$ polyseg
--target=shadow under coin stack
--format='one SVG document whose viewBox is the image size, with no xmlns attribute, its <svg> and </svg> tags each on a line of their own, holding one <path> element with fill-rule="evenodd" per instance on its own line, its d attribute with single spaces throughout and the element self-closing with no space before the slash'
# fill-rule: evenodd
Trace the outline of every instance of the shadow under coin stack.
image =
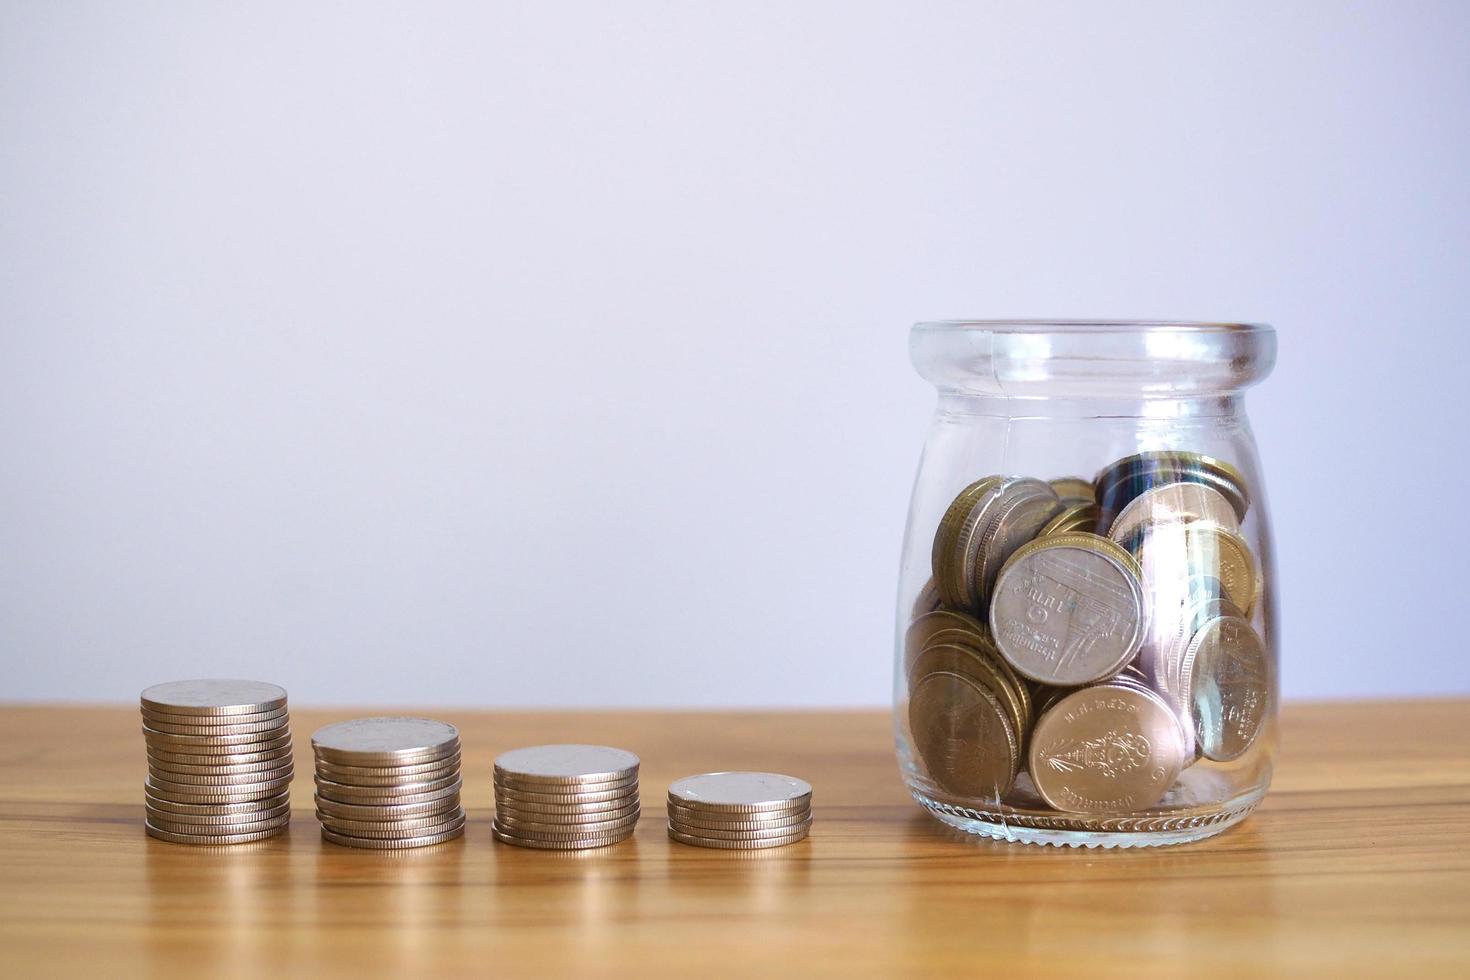
<svg viewBox="0 0 1470 980">
<path fill-rule="evenodd" d="M 812 820 L 812 786 L 801 779 L 773 773 L 751 772 L 718 772 L 687 777 L 672 783 L 668 791 L 669 837 L 677 842 L 702 847 L 746 850 L 776 847 L 797 842 L 807 837 Z"/>
<path fill-rule="evenodd" d="M 634 753 L 612 747 L 576 744 L 535 746 L 503 753 L 494 763 L 496 810 L 492 831 L 497 839 L 508 844 L 538 849 L 577 850 L 602 847 L 619 843 L 633 834 L 640 812 L 638 789 L 639 758 Z"/>
<path fill-rule="evenodd" d="M 239 680 L 186 680 L 155 685 L 143 691 L 140 699 L 149 770 L 145 788 L 147 835 L 174 843 L 213 845 L 236 844 L 265 839 L 283 830 L 290 821 L 289 786 L 293 772 L 286 690 L 273 684 Z"/>
<path fill-rule="evenodd" d="M 467 820 L 461 804 L 460 741 L 455 725 L 413 717 L 374 717 L 331 724 L 316 731 L 312 740 L 316 763 L 316 805 L 324 839 L 335 844 L 368 849 L 403 849 L 431 845 L 461 837 Z"/>
</svg>

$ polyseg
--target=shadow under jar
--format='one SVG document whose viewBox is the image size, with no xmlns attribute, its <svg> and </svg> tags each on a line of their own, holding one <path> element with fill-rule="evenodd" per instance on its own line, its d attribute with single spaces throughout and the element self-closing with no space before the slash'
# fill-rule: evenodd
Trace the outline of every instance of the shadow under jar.
<svg viewBox="0 0 1470 980">
<path fill-rule="evenodd" d="M 1267 791 L 1276 744 L 1278 685 L 1276 606 L 1268 511 L 1256 448 L 1244 410 L 1244 389 L 1265 377 L 1275 362 L 1275 333 L 1265 325 L 1179 322 L 956 321 L 917 324 L 910 335 L 912 363 L 940 393 L 911 501 L 900 574 L 895 677 L 895 736 L 902 775 L 915 799 L 942 821 L 966 832 L 1010 841 L 1095 846 L 1144 846 L 1186 842 L 1212 836 L 1245 819 Z"/>
</svg>

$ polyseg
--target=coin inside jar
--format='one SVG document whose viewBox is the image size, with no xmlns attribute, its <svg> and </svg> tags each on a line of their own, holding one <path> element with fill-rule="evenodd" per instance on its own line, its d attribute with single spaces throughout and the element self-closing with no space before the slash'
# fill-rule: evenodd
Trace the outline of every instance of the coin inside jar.
<svg viewBox="0 0 1470 980">
<path fill-rule="evenodd" d="M 960 674 L 942 671 L 927 675 L 915 687 L 910 698 L 908 716 L 915 745 L 931 778 L 947 792 L 963 798 L 998 800 L 1008 792 L 1020 767 L 1020 742 L 1004 707 L 984 686 Z"/>
<path fill-rule="evenodd" d="M 994 516 L 988 521 L 976 552 L 967 564 L 969 595 L 973 608 L 982 612 L 988 608 L 1000 570 L 1017 550 L 1036 537 L 1041 530 L 1063 507 L 1050 485 L 1038 480 L 1023 478 L 1007 483 L 1001 500 L 997 503 Z"/>
<path fill-rule="evenodd" d="M 1075 533 L 1039 539 L 1019 549 L 998 577 L 990 613 L 994 641 L 1007 662 L 1025 677 L 1050 685 L 1070 686 L 1100 681 L 1115 674 L 1136 655 L 1145 635 L 1149 611 L 1137 564 L 1120 546 L 1097 535 Z"/>
<path fill-rule="evenodd" d="M 1209 621 L 1192 638 L 1185 656 L 1182 684 L 1200 750 L 1205 757 L 1217 761 L 1230 761 L 1243 755 L 1252 745 L 1265 723 L 1268 705 L 1269 665 L 1263 645 L 1248 621 L 1238 615 L 1223 615 Z"/>
<path fill-rule="evenodd" d="M 1113 521 L 1107 535 L 1114 541 L 1123 541 L 1146 523 L 1189 523 L 1203 520 L 1231 531 L 1238 531 L 1239 523 L 1236 513 L 1224 495 L 1209 485 L 1190 482 L 1164 484 L 1150 488 L 1128 503 Z"/>
<path fill-rule="evenodd" d="M 1048 481 L 1055 492 L 1064 502 L 1080 502 L 1095 503 L 1095 489 L 1092 481 L 1081 477 L 1061 477 Z"/>
<path fill-rule="evenodd" d="M 942 518 L 934 541 L 932 555 L 932 572 L 942 601 L 951 607 L 962 608 L 972 604 L 969 588 L 970 569 L 991 508 L 1003 495 L 1005 480 L 999 476 L 989 476 L 969 485 L 953 501 Z"/>
<path fill-rule="evenodd" d="M 1132 500 L 1152 487 L 1173 482 L 1193 482 L 1206 484 L 1216 489 L 1230 501 L 1238 519 L 1243 520 L 1250 504 L 1244 477 L 1236 468 L 1219 459 L 1199 453 L 1174 450 L 1160 450 L 1141 453 L 1116 461 L 1099 473 L 1095 482 L 1098 500 L 1105 514 L 1117 514 Z"/>
<path fill-rule="evenodd" d="M 1032 737 L 1028 770 L 1036 789 L 1051 806 L 1064 811 L 1082 813 L 1126 813 L 1156 806 L 1180 774 L 1188 758 L 1177 714 L 1164 700 L 1141 686 L 1105 684 L 1084 688 L 1062 697 L 1040 717 Z"/>
</svg>

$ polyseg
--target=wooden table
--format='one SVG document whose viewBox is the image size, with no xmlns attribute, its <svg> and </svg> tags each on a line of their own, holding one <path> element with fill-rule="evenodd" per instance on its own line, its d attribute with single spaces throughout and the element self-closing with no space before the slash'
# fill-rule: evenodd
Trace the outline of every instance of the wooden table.
<svg viewBox="0 0 1470 980">
<path fill-rule="evenodd" d="M 57 707 L 0 708 L 0 976 L 121 975 L 444 974 L 790 975 L 795 971 L 885 975 L 1368 973 L 1470 974 L 1470 701 L 1289 705 L 1283 721 L 1284 753 L 1272 793 L 1247 823 L 1208 842 L 1179 848 L 1103 851 L 1030 847 L 959 838 L 920 811 L 900 787 L 885 713 L 515 713 L 431 712 L 462 727 L 471 829 L 464 840 L 413 852 L 365 853 L 322 843 L 312 814 L 309 734 L 317 725 L 363 712 L 295 711 L 298 771 L 290 835 L 264 843 L 207 851 L 150 840 L 142 832 L 143 747 L 135 710 Z M 626 746 L 642 755 L 646 815 L 634 840 L 603 851 L 563 854 L 508 848 L 490 838 L 491 760 L 501 749 L 550 741 L 594 741 Z M 809 842 L 755 855 L 694 849 L 668 842 L 659 816 L 666 782 L 693 771 L 760 767 L 803 775 L 816 785 L 816 823 Z"/>
</svg>

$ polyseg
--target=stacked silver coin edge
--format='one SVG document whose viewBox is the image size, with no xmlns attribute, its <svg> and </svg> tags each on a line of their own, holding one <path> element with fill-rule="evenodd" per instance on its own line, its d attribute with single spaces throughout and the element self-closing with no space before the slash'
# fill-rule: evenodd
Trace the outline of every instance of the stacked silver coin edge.
<svg viewBox="0 0 1470 980">
<path fill-rule="evenodd" d="M 767 849 L 796 843 L 807 838 L 812 822 L 812 787 L 798 778 L 773 773 L 723 772 L 686 777 L 670 785 L 667 802 L 669 837 L 676 842 L 699 847 L 739 850 Z M 770 787 L 770 792 L 761 793 L 762 784 Z"/>
<path fill-rule="evenodd" d="M 633 835 L 640 813 L 638 773 L 640 761 L 633 753 L 605 746 L 577 745 L 544 745 L 508 751 L 495 760 L 494 775 L 496 811 L 491 831 L 498 841 L 515 846 L 547 850 L 581 850 L 611 846 Z"/>
<path fill-rule="evenodd" d="M 461 803 L 461 747 L 457 729 L 447 723 L 408 717 L 361 718 L 322 727 L 313 735 L 317 815 L 324 841 L 360 849 L 397 850 L 429 846 L 462 837 L 467 819 Z"/>
<path fill-rule="evenodd" d="M 145 830 L 149 836 L 171 843 L 220 846 L 264 840 L 281 832 L 290 822 L 289 786 L 294 772 L 286 691 L 276 685 L 255 681 L 205 679 L 168 682 L 151 686 L 139 696 L 149 773 L 145 784 Z"/>
</svg>

